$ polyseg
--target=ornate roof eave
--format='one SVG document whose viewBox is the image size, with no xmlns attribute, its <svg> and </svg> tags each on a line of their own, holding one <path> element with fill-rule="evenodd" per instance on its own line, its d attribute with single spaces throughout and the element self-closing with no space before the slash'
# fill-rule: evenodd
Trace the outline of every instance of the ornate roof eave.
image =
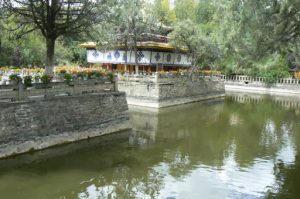
<svg viewBox="0 0 300 199">
<path fill-rule="evenodd" d="M 79 47 L 82 48 L 91 49 L 96 48 L 96 43 L 94 42 L 88 42 L 80 44 L 79 43 Z"/>
<path fill-rule="evenodd" d="M 145 42 L 139 42 L 137 43 L 137 47 L 140 49 L 150 49 L 148 48 L 160 50 L 175 51 L 179 51 L 185 53 L 186 53 L 189 51 L 185 48 L 183 48 L 179 49 L 179 50 L 168 43 L 164 43 L 149 41 Z M 78 45 L 82 48 L 93 49 L 95 49 L 97 45 L 96 44 L 95 42 L 88 42 Z M 114 47 L 118 48 L 125 48 L 125 45 L 123 44 L 119 44 Z"/>
</svg>

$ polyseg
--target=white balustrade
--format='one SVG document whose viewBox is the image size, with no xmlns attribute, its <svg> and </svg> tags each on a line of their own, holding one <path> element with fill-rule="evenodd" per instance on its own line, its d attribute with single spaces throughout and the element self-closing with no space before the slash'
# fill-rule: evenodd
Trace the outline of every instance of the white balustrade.
<svg viewBox="0 0 300 199">
<path fill-rule="evenodd" d="M 219 78 L 228 82 L 232 81 L 243 82 L 261 83 L 265 82 L 263 77 L 254 77 L 238 75 L 234 76 L 230 76 L 220 75 Z M 277 84 L 288 84 L 295 85 L 300 84 L 300 80 L 299 79 L 285 78 L 281 78 L 276 81 Z"/>
</svg>

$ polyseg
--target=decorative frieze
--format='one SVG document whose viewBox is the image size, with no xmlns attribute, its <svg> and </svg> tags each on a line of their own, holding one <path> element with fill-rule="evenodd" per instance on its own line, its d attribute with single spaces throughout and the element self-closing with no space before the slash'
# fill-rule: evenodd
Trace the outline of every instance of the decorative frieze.
<svg viewBox="0 0 300 199">
<path fill-rule="evenodd" d="M 163 52 L 147 50 L 139 50 L 137 54 L 137 60 L 140 65 L 154 65 L 175 66 L 188 67 L 192 65 L 186 54 L 181 53 L 167 52 Z M 127 60 L 127 64 L 135 64 L 135 55 L 134 51 L 127 51 L 121 50 L 116 50 L 101 52 L 95 49 L 87 49 L 87 61 L 90 63 L 103 63 L 120 64 L 124 64 Z"/>
</svg>

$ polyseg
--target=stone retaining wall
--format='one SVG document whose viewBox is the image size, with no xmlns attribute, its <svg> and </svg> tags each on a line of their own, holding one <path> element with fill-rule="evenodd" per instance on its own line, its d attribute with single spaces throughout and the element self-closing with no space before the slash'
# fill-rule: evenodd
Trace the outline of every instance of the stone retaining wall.
<svg viewBox="0 0 300 199">
<path fill-rule="evenodd" d="M 108 92 L 106 93 L 97 93 L 74 96 L 55 97 L 48 99 L 35 101 L 15 102 L 0 102 L 0 158 L 29 151 L 42 149 L 56 145 L 67 143 L 102 135 L 127 129 L 131 127 L 129 123 L 128 107 L 126 102 L 125 93 L 117 92 Z"/>
<path fill-rule="evenodd" d="M 138 82 L 134 81 L 118 81 L 118 90 L 126 92 L 127 101 L 129 105 L 133 105 L 149 107 L 157 108 L 170 106 L 188 103 L 198 101 L 214 98 L 221 97 L 225 95 L 225 90 L 223 81 L 219 79 L 206 78 L 200 77 L 190 80 L 186 77 L 187 78 L 169 78 L 169 82 L 165 77 L 162 82 L 158 79 L 155 83 L 155 81 L 142 81 Z"/>
<path fill-rule="evenodd" d="M 244 82 L 230 81 L 226 81 L 225 84 L 225 90 L 229 92 L 231 91 L 238 92 L 250 93 L 265 94 L 272 94 L 291 95 L 299 95 L 300 93 L 300 84 L 284 84 L 278 83 L 271 85 L 266 85 L 265 83 L 259 82 Z"/>
</svg>

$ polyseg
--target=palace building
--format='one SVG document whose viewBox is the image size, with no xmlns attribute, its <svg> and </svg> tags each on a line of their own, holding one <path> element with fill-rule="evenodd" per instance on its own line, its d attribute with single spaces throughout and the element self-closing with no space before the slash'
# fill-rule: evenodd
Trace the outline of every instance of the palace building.
<svg viewBox="0 0 300 199">
<path fill-rule="evenodd" d="M 137 59 L 139 67 L 139 72 L 154 72 L 163 70 L 166 71 L 183 69 L 187 69 L 191 66 L 191 62 L 189 60 L 185 49 L 178 50 L 171 46 L 168 41 L 168 37 L 164 35 L 143 34 L 141 38 L 144 38 L 137 42 Z M 104 51 L 100 51 L 96 49 L 96 44 L 92 42 L 88 42 L 80 45 L 80 47 L 87 49 L 87 62 L 91 64 L 102 64 L 105 69 L 111 70 L 126 71 L 133 72 L 135 69 L 135 54 L 133 48 L 126 51 L 124 45 L 117 46 L 110 50 Z"/>
</svg>

